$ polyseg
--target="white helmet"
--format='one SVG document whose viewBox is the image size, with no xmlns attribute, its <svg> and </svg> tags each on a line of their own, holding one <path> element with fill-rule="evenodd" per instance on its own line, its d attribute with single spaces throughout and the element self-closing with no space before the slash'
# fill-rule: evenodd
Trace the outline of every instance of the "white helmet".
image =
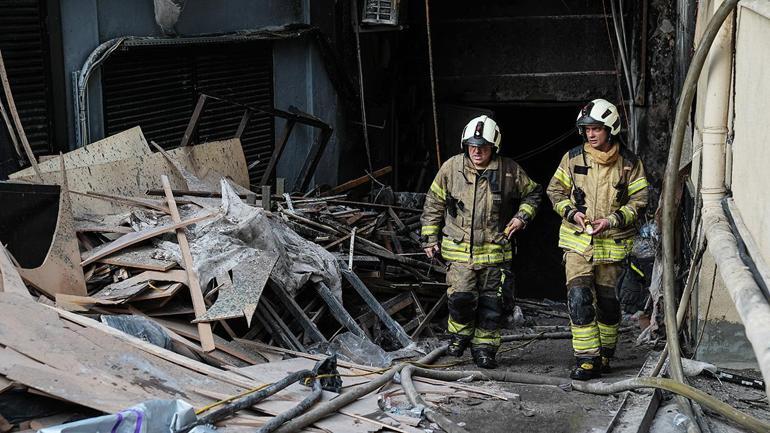
<svg viewBox="0 0 770 433">
<path fill-rule="evenodd" d="M 582 108 L 579 113 L 577 118 L 576 125 L 581 136 L 585 137 L 583 126 L 594 125 L 601 125 L 607 128 L 611 135 L 615 136 L 620 132 L 621 124 L 619 113 L 616 106 L 604 99 L 595 99 Z"/>
<path fill-rule="evenodd" d="M 483 115 L 473 119 L 464 127 L 461 138 L 461 149 L 465 146 L 482 146 L 487 145 L 494 146 L 497 153 L 500 149 L 501 134 L 496 122 L 492 119 L 485 115 Z"/>
</svg>

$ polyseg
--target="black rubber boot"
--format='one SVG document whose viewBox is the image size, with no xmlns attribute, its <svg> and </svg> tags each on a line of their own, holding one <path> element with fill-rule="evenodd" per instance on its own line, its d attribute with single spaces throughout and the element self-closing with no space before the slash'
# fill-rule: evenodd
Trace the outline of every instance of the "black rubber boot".
<svg viewBox="0 0 770 433">
<path fill-rule="evenodd" d="M 610 365 L 611 361 L 614 357 L 614 349 L 605 348 L 601 348 L 601 373 L 605 374 L 609 374 L 612 370 Z"/>
<path fill-rule="evenodd" d="M 570 375 L 571 379 L 583 381 L 589 380 L 601 377 L 601 361 L 600 357 L 580 357 L 576 359 L 576 366 L 572 371 Z"/>
<path fill-rule="evenodd" d="M 470 344 L 470 338 L 466 338 L 455 335 L 453 335 L 449 343 L 446 353 L 447 355 L 457 357 L 461 357 L 464 353 L 466 349 Z"/>
<path fill-rule="evenodd" d="M 474 347 L 471 351 L 474 361 L 477 366 L 481 368 L 488 369 L 493 369 L 497 367 L 497 363 L 495 358 L 496 354 L 496 350 L 488 347 Z"/>
</svg>

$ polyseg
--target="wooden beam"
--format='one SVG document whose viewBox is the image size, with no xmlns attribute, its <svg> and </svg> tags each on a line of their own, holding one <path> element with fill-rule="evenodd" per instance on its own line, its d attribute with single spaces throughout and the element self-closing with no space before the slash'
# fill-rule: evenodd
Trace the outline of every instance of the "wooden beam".
<svg viewBox="0 0 770 433">
<path fill-rule="evenodd" d="M 260 302 L 254 315 L 266 330 L 268 330 L 269 334 L 276 342 L 280 342 L 285 348 L 293 350 L 302 351 L 294 342 L 291 337 L 284 332 L 273 319 L 262 302 Z"/>
<path fill-rule="evenodd" d="M 25 133 L 15 105 L 1 51 L 0 53 L 0 81 L 1 81 L 9 108 L 10 113 L 15 125 L 16 130 L 28 159 L 34 170 L 39 181 L 42 182 L 43 180 L 36 158 L 32 150 Z"/>
<path fill-rule="evenodd" d="M 264 185 L 261 187 L 262 191 L 261 201 L 262 207 L 265 211 L 270 211 L 272 206 L 271 203 L 271 197 L 270 195 L 271 191 L 271 187 L 268 185 Z"/>
<path fill-rule="evenodd" d="M 381 303 L 382 306 L 390 316 L 402 310 L 410 305 L 412 305 L 413 301 L 410 297 L 410 292 L 402 292 Z M 355 320 L 365 326 L 371 326 L 374 321 L 377 317 L 373 311 L 368 311 L 358 316 Z"/>
<path fill-rule="evenodd" d="M 319 294 L 326 303 L 330 311 L 339 323 L 353 333 L 362 338 L 367 339 L 365 332 L 360 327 L 350 315 L 339 300 L 335 297 L 329 288 L 323 283 L 323 282 L 314 283 L 314 287 Z"/>
<path fill-rule="evenodd" d="M 181 142 L 179 147 L 184 147 L 190 144 L 191 139 L 199 120 L 201 114 L 208 97 L 208 96 L 202 93 L 199 97 L 192 115 L 189 121 Z"/>
<path fill-rule="evenodd" d="M 199 278 L 195 270 L 192 256 L 188 241 L 184 232 L 181 228 L 177 228 L 176 231 L 178 241 L 187 274 L 188 284 L 195 313 L 196 319 L 202 317 L 206 312 L 206 308 L 201 287 Z M 197 326 L 202 348 L 204 352 L 209 352 L 215 350 L 216 348 L 210 324 L 205 322 L 198 322 Z M 172 220 L 176 225 L 182 222 L 171 189 L 170 183 L 167 176 L 162 175 L 161 178 Z"/>
<path fill-rule="evenodd" d="M 264 307 L 268 314 L 268 317 L 272 318 L 275 324 L 281 332 L 285 334 L 291 342 L 294 347 L 303 352 L 307 351 L 304 346 L 294 334 L 287 324 L 283 320 L 276 310 L 272 305 L 268 299 L 262 299 L 259 305 Z"/>
<path fill-rule="evenodd" d="M 372 178 L 378 178 L 383 176 L 392 172 L 392 166 L 387 166 L 371 173 L 349 181 L 335 187 L 331 189 L 328 193 L 330 195 L 337 194 L 348 191 L 356 187 L 364 184 L 372 180 Z"/>
<path fill-rule="evenodd" d="M 422 306 L 417 296 L 413 290 L 408 290 L 414 302 L 415 310 L 417 314 L 418 326 L 424 321 L 427 315 Z M 428 332 L 431 337 L 435 337 L 435 335 L 431 328 L 427 327 Z"/>
<path fill-rule="evenodd" d="M 267 167 L 260 182 L 260 185 L 266 185 L 274 172 L 278 161 L 279 161 L 292 130 L 296 123 L 294 119 L 288 119 L 281 138 L 277 143 Z"/>
<path fill-rule="evenodd" d="M 366 286 L 358 277 L 355 273 L 347 269 L 341 269 L 342 274 L 366 303 L 403 347 L 407 347 L 413 343 L 410 337 L 408 336 L 399 323 L 394 320 L 385 310 L 376 298 L 372 294 Z"/>
<path fill-rule="evenodd" d="M 429 324 L 437 312 L 447 300 L 447 295 L 445 292 L 440 299 L 436 303 L 419 325 L 411 335 L 412 338 L 418 338 L 419 336 Z"/>
<path fill-rule="evenodd" d="M 308 154 L 304 163 L 297 176 L 293 185 L 293 191 L 304 191 L 307 187 L 314 173 L 333 131 L 331 128 L 325 128 L 319 132 Z"/>
<path fill-rule="evenodd" d="M 241 138 L 244 131 L 247 126 L 251 116 L 251 111 L 247 109 L 248 110 L 244 110 L 241 120 L 237 129 L 235 133 L 234 138 L 238 138 L 239 139 Z"/>
<path fill-rule="evenodd" d="M 287 292 L 281 287 L 275 284 L 269 282 L 268 285 L 272 291 L 279 299 L 286 308 L 298 321 L 304 330 L 307 337 L 316 342 L 327 342 L 327 340 L 310 319 L 305 312 Z"/>
</svg>

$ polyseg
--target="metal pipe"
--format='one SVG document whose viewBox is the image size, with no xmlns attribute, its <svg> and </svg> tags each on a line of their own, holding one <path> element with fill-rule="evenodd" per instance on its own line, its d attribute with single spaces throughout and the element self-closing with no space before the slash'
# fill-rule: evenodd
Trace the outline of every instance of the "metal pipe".
<svg viewBox="0 0 770 433">
<path fill-rule="evenodd" d="M 317 378 L 313 380 L 311 393 L 295 406 L 285 412 L 275 416 L 257 430 L 256 433 L 271 433 L 281 425 L 291 419 L 303 413 L 316 403 L 321 399 L 323 390 L 320 382 Z"/>
<path fill-rule="evenodd" d="M 77 147 L 85 146 L 90 142 L 87 109 L 88 105 L 87 100 L 87 88 L 89 80 L 93 71 L 105 61 L 128 37 L 119 37 L 107 41 L 101 44 L 89 55 L 79 73 L 77 79 L 76 97 L 74 99 L 75 111 L 78 116 L 76 132 L 76 143 Z"/>
<path fill-rule="evenodd" d="M 380 376 L 367 383 L 349 389 L 335 398 L 318 406 L 310 411 L 286 423 L 276 430 L 277 433 L 286 433 L 298 431 L 312 424 L 318 420 L 342 408 L 356 400 L 372 392 L 391 381 L 395 374 L 401 371 L 409 363 L 401 363 L 388 370 Z M 431 363 L 443 354 L 448 346 L 444 345 L 435 349 L 417 362 L 422 364 Z"/>
<path fill-rule="evenodd" d="M 726 287 L 740 318 L 744 325 L 747 338 L 751 344 L 761 372 L 766 384 L 766 392 L 770 394 L 770 344 L 770 307 L 760 288 L 756 282 L 751 272 L 741 258 L 736 239 L 721 206 L 715 205 L 704 205 L 703 218 L 709 250 L 714 259 L 723 281 L 727 282 Z"/>
<path fill-rule="evenodd" d="M 401 371 L 401 385 L 408 399 L 413 406 L 423 406 L 425 416 L 431 421 L 437 424 L 443 430 L 448 433 L 468 433 L 468 431 L 461 427 L 439 412 L 435 410 L 424 401 L 416 389 L 412 380 L 412 374 L 414 370 L 414 366 L 408 365 Z"/>
<path fill-rule="evenodd" d="M 300 380 L 307 378 L 314 378 L 315 374 L 309 370 L 301 370 L 290 374 L 282 379 L 262 389 L 247 395 L 224 406 L 219 409 L 215 410 L 204 416 L 200 417 L 193 422 L 179 429 L 175 433 L 187 433 L 196 426 L 212 424 L 222 419 L 226 418 L 239 411 L 250 407 Z"/>
<path fill-rule="evenodd" d="M 134 46 L 184 45 L 256 40 L 269 40 L 301 37 L 307 33 L 318 31 L 315 27 L 302 24 L 289 24 L 278 27 L 268 27 L 263 29 L 245 30 L 230 33 L 202 35 L 176 38 L 167 38 L 144 36 L 126 36 L 111 39 L 97 46 L 89 55 L 74 80 L 73 97 L 74 112 L 78 114 L 75 127 L 76 137 L 76 147 L 82 147 L 89 143 L 89 123 L 87 97 L 88 84 L 93 71 L 103 63 L 116 50 L 121 47 Z"/>
<path fill-rule="evenodd" d="M 500 370 L 470 371 L 451 371 L 412 367 L 411 375 L 447 381 L 466 380 L 490 380 L 516 383 L 557 386 L 563 389 L 571 389 L 590 394 L 606 395 L 646 388 L 662 389 L 691 399 L 747 429 L 756 432 L 770 432 L 770 423 L 753 417 L 738 410 L 721 401 L 714 398 L 702 391 L 670 379 L 646 377 L 633 378 L 610 383 L 599 381 L 590 382 L 572 381 L 568 379 L 544 375 L 521 373 Z"/>
<path fill-rule="evenodd" d="M 675 282 L 674 263 L 675 254 L 674 245 L 674 229 L 677 208 L 675 204 L 679 167 L 685 130 L 687 125 L 688 115 L 694 95 L 697 82 L 710 48 L 723 22 L 735 7 L 739 0 L 726 0 L 719 8 L 710 21 L 699 46 L 694 55 L 685 80 L 682 93 L 678 104 L 664 179 L 664 185 L 662 197 L 663 276 L 665 317 L 667 340 L 669 346 L 670 374 L 678 382 L 684 382 L 676 321 L 676 302 L 674 286 Z"/>
<path fill-rule="evenodd" d="M 702 184 L 701 193 L 705 207 L 709 203 L 718 203 L 725 195 L 725 147 L 727 135 L 728 106 L 732 72 L 732 20 L 727 19 L 717 34 L 710 51 L 708 59 L 708 81 L 705 91 L 704 117 L 702 135 Z"/>
</svg>

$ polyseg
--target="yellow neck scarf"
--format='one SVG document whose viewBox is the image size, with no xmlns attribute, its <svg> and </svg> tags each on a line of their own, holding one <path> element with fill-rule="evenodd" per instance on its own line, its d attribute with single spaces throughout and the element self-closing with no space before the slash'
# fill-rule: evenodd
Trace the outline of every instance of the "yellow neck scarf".
<svg viewBox="0 0 770 433">
<path fill-rule="evenodd" d="M 606 152 L 602 152 L 590 146 L 587 142 L 584 146 L 585 151 L 600 165 L 611 165 L 618 159 L 619 155 L 619 145 L 616 143 L 611 145 L 610 149 Z"/>
</svg>

